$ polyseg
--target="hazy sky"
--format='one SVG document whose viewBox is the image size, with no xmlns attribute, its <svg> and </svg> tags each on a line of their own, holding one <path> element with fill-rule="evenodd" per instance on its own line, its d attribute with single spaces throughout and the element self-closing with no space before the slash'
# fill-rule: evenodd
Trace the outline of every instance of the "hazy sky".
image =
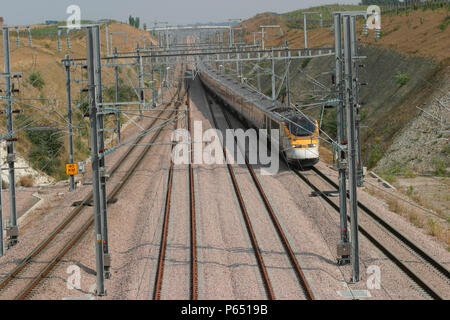
<svg viewBox="0 0 450 320">
<path fill-rule="evenodd" d="M 281 13 L 307 7 L 331 3 L 356 4 L 360 0 L 346 0 L 342 1 L 336 0 L 67 0 L 2 0 L 0 7 L 0 16 L 5 17 L 5 23 L 12 25 L 20 25 L 40 23 L 46 20 L 67 20 L 66 8 L 70 5 L 75 4 L 81 7 L 82 20 L 109 18 L 127 22 L 129 14 L 141 17 L 141 22 L 151 23 L 156 20 L 161 21 L 167 21 L 171 24 L 185 24 L 199 22 L 221 22 L 236 18 L 249 18 L 258 13 L 269 11 Z"/>
</svg>

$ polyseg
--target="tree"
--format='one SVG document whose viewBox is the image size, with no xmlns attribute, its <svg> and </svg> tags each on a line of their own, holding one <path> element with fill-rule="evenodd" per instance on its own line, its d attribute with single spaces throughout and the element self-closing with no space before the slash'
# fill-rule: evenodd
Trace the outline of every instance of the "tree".
<svg viewBox="0 0 450 320">
<path fill-rule="evenodd" d="M 135 25 L 135 21 L 134 16 L 133 18 L 130 14 L 129 19 L 129 24 L 133 26 Z"/>
<path fill-rule="evenodd" d="M 137 17 L 135 19 L 135 26 L 138 30 L 140 27 L 140 19 L 141 18 Z"/>
<path fill-rule="evenodd" d="M 143 25 L 143 28 L 146 32 L 147 28 L 147 24 L 145 22 Z"/>
</svg>

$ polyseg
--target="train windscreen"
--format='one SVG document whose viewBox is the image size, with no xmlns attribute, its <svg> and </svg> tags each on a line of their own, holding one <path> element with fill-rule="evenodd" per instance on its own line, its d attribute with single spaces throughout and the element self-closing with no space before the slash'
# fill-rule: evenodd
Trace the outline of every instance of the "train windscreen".
<svg viewBox="0 0 450 320">
<path fill-rule="evenodd" d="M 291 133 L 296 136 L 309 136 L 313 134 L 316 130 L 316 124 L 312 120 L 305 118 L 297 118 L 295 119 L 291 119 L 292 121 L 296 123 L 296 125 L 290 122 L 289 125 Z"/>
</svg>

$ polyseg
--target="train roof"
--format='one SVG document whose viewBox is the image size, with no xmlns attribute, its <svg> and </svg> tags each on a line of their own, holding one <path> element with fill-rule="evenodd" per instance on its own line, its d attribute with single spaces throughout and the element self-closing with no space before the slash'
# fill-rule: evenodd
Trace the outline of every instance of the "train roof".
<svg viewBox="0 0 450 320">
<path fill-rule="evenodd" d="M 272 100 L 266 96 L 247 85 L 238 81 L 231 76 L 222 74 L 214 70 L 210 69 L 206 65 L 201 65 L 200 70 L 235 93 L 238 96 L 254 104 L 258 108 L 280 121 L 285 121 L 284 117 L 289 118 L 293 116 L 302 117 L 302 115 L 293 109 L 290 108 L 278 101 L 274 104 Z M 281 117 L 277 114 L 284 115 Z"/>
</svg>

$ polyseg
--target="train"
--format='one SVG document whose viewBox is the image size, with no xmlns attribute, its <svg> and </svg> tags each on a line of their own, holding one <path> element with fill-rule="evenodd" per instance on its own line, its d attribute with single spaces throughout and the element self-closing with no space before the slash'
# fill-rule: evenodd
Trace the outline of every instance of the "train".
<svg viewBox="0 0 450 320">
<path fill-rule="evenodd" d="M 308 116 L 301 113 L 294 108 L 285 105 L 277 101 L 274 102 L 266 96 L 258 92 L 247 85 L 236 80 L 232 76 L 220 73 L 204 65 L 200 65 L 198 70 L 198 74 L 203 85 L 214 97 L 218 99 L 250 127 L 258 129 L 266 129 L 270 134 L 271 130 L 279 130 L 279 148 L 281 155 L 285 158 L 288 163 L 305 168 L 312 167 L 318 163 L 320 159 L 320 152 L 319 154 L 320 142 L 319 135 L 320 133 L 318 121 Z"/>
</svg>

